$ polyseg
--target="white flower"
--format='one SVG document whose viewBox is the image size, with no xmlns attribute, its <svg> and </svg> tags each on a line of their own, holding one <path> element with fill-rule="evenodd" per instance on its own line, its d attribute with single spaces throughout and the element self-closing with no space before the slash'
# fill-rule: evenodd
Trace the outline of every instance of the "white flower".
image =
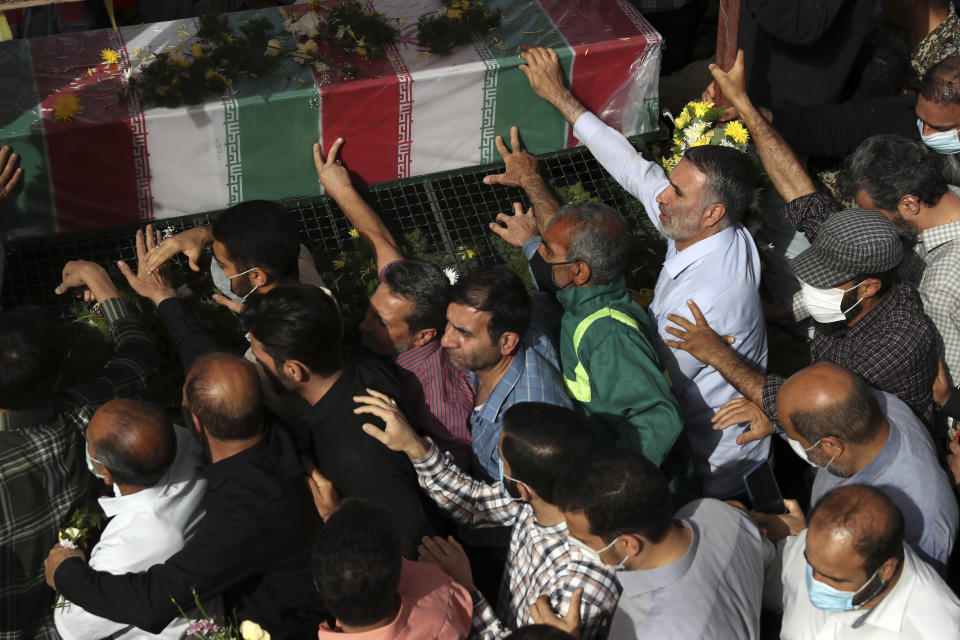
<svg viewBox="0 0 960 640">
<path fill-rule="evenodd" d="M 75 527 L 71 527 L 63 530 L 59 532 L 59 542 L 70 541 L 75 541 L 80 537 L 81 533 L 79 529 Z"/>
<path fill-rule="evenodd" d="M 318 35 L 318 27 L 320 23 L 320 18 L 314 11 L 309 11 L 292 24 L 290 31 L 296 36 L 312 38 Z"/>
<path fill-rule="evenodd" d="M 244 620 L 240 626 L 240 632 L 243 640 L 270 640 L 271 635 L 258 624 L 249 620 Z"/>
<path fill-rule="evenodd" d="M 271 56 L 276 56 L 281 53 L 283 49 L 280 43 L 277 39 L 272 39 L 268 41 L 266 50 L 264 55 Z"/>
<path fill-rule="evenodd" d="M 689 125 L 684 131 L 684 136 L 687 143 L 691 144 L 703 135 L 707 129 L 708 123 L 702 121 L 698 121 Z"/>
<path fill-rule="evenodd" d="M 451 285 L 455 285 L 459 278 L 459 274 L 453 267 L 444 268 L 444 273 L 448 279 Z"/>
</svg>

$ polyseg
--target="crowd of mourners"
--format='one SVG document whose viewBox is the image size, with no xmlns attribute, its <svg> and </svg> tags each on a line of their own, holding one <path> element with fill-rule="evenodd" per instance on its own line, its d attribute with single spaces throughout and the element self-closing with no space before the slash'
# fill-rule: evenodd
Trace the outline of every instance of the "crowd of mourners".
<svg viewBox="0 0 960 640">
<path fill-rule="evenodd" d="M 380 279 L 358 328 L 359 345 L 346 340 L 336 293 L 326 286 L 286 209 L 275 202 L 248 201 L 223 211 L 212 223 L 163 238 L 150 224 L 136 234 L 137 265 L 116 264 L 132 291 L 152 303 L 184 369 L 180 416 L 136 399 L 158 368 L 157 339 L 100 263 L 67 262 L 57 292 L 94 300 L 110 331 L 113 355 L 98 374 L 68 389 L 59 384 L 65 356 L 59 321 L 35 305 L 3 311 L 0 321 L 0 639 L 179 638 L 243 620 L 244 637 L 396 639 L 733 639 L 960 638 L 960 603 L 951 555 L 958 532 L 960 390 L 960 255 L 960 20 L 950 2 L 887 0 L 884 8 L 904 25 L 914 47 L 908 92 L 839 102 L 873 1 L 793 2 L 743 0 L 740 53 L 728 71 L 711 64 L 706 98 L 724 97 L 751 134 L 754 156 L 724 145 L 691 146 L 668 175 L 568 90 L 555 50 L 527 47 L 522 68 L 535 94 L 555 107 L 606 171 L 640 202 L 668 248 L 648 309 L 626 287 L 629 231 L 620 213 L 602 203 L 559 204 L 515 128 L 496 143 L 506 167 L 483 182 L 521 188 L 532 206 L 497 215 L 489 230 L 524 252 L 535 288 L 503 266 L 463 273 L 453 284 L 436 264 L 404 256 L 396 239 L 354 186 L 338 155 L 345 140 L 313 148 L 318 180 L 374 254 Z M 250 344 L 243 353 L 229 353 L 173 289 L 171 271 L 181 253 L 192 270 L 206 269 Z M 59 541 L 77 508 L 90 503 L 107 517 L 98 541 L 88 550 Z M 801 336 L 811 363 L 788 377 L 767 369 L 785 335 Z M 818 188 L 806 167 L 808 155 L 843 157 L 838 197 Z M 12 149 L 0 149 L 0 206 L 23 177 Z M 742 223 L 749 209 L 763 219 L 753 234 Z"/>
</svg>

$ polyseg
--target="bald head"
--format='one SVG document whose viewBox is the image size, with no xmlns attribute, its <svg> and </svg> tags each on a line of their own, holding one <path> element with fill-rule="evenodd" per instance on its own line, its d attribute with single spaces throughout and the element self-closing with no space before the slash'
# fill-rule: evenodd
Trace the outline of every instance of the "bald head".
<svg viewBox="0 0 960 640">
<path fill-rule="evenodd" d="M 263 431 L 263 409 L 258 374 L 251 363 L 232 355 L 221 353 L 213 353 L 197 359 L 188 373 L 185 385 L 186 406 L 196 416 L 210 438 L 223 441 L 250 439 Z"/>
<path fill-rule="evenodd" d="M 815 507 L 810 518 L 807 536 L 807 544 L 822 547 L 835 547 L 839 553 L 855 554 L 862 559 L 862 568 L 866 576 L 874 573 L 880 565 L 890 558 L 902 558 L 904 535 L 904 521 L 901 511 L 886 494 L 876 488 L 864 485 L 847 485 L 828 492 Z"/>
<path fill-rule="evenodd" d="M 817 363 L 796 373 L 783 384 L 777 397 L 777 411 L 784 425 L 791 428 L 811 444 L 826 436 L 831 436 L 849 444 L 867 444 L 880 432 L 884 419 L 875 395 L 862 379 L 833 364 L 827 363 Z"/>
<path fill-rule="evenodd" d="M 171 466 L 176 455 L 176 439 L 171 421 L 156 406 L 128 399 L 117 399 L 104 404 L 94 414 L 87 428 L 87 439 L 92 446 L 94 457 L 110 471 L 113 480 L 116 484 L 145 488 L 155 485 Z"/>
</svg>

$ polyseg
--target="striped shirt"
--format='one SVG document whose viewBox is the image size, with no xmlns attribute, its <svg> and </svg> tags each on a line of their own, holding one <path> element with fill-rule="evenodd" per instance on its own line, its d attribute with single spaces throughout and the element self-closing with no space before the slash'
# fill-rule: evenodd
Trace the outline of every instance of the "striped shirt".
<svg viewBox="0 0 960 640">
<path fill-rule="evenodd" d="M 469 371 L 459 371 L 452 365 L 446 352 L 440 345 L 440 340 L 436 339 L 425 344 L 408 350 L 396 356 L 394 360 L 405 406 L 415 412 L 410 416 L 414 424 L 436 441 L 441 450 L 451 452 L 458 465 L 466 467 L 470 457 L 471 436 L 468 421 L 474 405 L 474 390 Z"/>
<path fill-rule="evenodd" d="M 22 638 L 59 639 L 53 620 L 54 592 L 45 585 L 43 560 L 75 509 L 85 503 L 93 478 L 85 466 L 84 431 L 93 413 L 100 404 L 117 397 L 132 396 L 142 390 L 155 369 L 157 358 L 153 339 L 137 318 L 134 309 L 119 297 L 101 302 L 100 309 L 110 329 L 114 345 L 114 357 L 97 377 L 53 396 L 47 408 L 0 413 L 0 640 L 18 640 Z"/>
<path fill-rule="evenodd" d="M 621 590 L 613 574 L 607 567 L 592 563 L 576 548 L 569 544 L 565 521 L 549 527 L 537 523 L 533 509 L 529 504 L 513 500 L 500 483 L 486 484 L 473 479 L 453 465 L 451 455 L 443 456 L 432 443 L 427 455 L 414 463 L 420 485 L 441 508 L 456 521 L 471 527 L 511 526 L 512 530 L 497 610 L 482 596 L 475 594 L 471 638 L 494 640 L 505 637 L 518 627 L 534 623 L 528 609 L 540 596 L 547 595 L 554 613 L 566 615 L 573 592 L 582 587 L 580 637 L 584 640 L 604 639 Z"/>
</svg>

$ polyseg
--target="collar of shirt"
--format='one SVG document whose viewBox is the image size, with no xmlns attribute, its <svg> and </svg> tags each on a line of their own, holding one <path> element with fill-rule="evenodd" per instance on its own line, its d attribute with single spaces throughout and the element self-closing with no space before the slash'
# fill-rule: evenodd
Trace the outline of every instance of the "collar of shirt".
<svg viewBox="0 0 960 640">
<path fill-rule="evenodd" d="M 889 422 L 889 433 L 887 441 L 879 454 L 866 466 L 848 479 L 844 484 L 857 484 L 876 485 L 876 480 L 879 475 L 889 469 L 899 454 L 901 447 L 901 434 L 894 424 Z"/>
<path fill-rule="evenodd" d="M 919 234 L 918 238 L 922 244 L 925 252 L 928 253 L 932 251 L 936 248 L 948 242 L 960 240 L 960 221 L 936 226 L 925 230 Z"/>
<path fill-rule="evenodd" d="M 340 403 L 347 402 L 353 403 L 352 398 L 354 394 L 351 390 L 355 381 L 357 374 L 356 364 L 348 355 L 344 360 L 344 365 L 340 375 L 318 402 L 306 411 L 303 417 L 310 425 L 323 424 L 329 416 L 337 415 Z"/>
<path fill-rule="evenodd" d="M 427 360 L 437 352 L 441 348 L 439 338 L 417 347 L 412 348 L 394 357 L 394 361 L 397 366 L 405 370 L 414 372 L 422 368 Z"/>
<path fill-rule="evenodd" d="M 620 276 L 611 282 L 603 285 L 579 287 L 571 287 L 557 292 L 557 299 L 562 305 L 565 311 L 574 314 L 585 314 L 602 307 L 621 298 L 630 299 L 629 293 L 626 287 L 626 282 L 624 276 Z"/>
<path fill-rule="evenodd" d="M 496 422 L 505 401 L 523 374 L 528 353 L 532 348 L 520 341 L 517 351 L 509 368 L 502 376 L 482 406 L 477 408 L 476 417 L 483 421 L 492 423 Z M 478 387 L 478 379 L 476 373 L 470 372 L 472 386 L 475 392 Z"/>
<path fill-rule="evenodd" d="M 208 489 L 212 492 L 230 480 L 230 478 L 239 474 L 243 474 L 243 468 L 261 458 L 273 445 L 273 441 L 277 438 L 274 428 L 267 424 L 262 438 L 254 445 L 236 454 L 205 467 L 201 472 L 208 482 Z"/>
<path fill-rule="evenodd" d="M 56 417 L 55 413 L 48 407 L 44 407 L 38 409 L 16 410 L 4 412 L 0 413 L 0 431 L 4 431 L 22 428 L 45 423 L 52 422 Z"/>
<path fill-rule="evenodd" d="M 652 569 L 617 571 L 616 575 L 622 586 L 625 593 L 634 596 L 664 588 L 683 578 L 692 565 L 698 549 L 700 534 L 696 523 L 684 519 L 681 524 L 692 531 L 692 539 L 689 547 L 682 557 L 665 566 Z"/>
<path fill-rule="evenodd" d="M 863 618 L 863 622 L 871 626 L 883 628 L 893 633 L 898 634 L 902 632 L 903 622 L 909 600 L 916 578 L 911 549 L 904 548 L 903 569 L 897 583 L 886 596 L 882 598 L 878 604 L 866 612 L 859 612 L 857 619 Z M 856 624 L 856 618 L 851 624 Z"/>
<path fill-rule="evenodd" d="M 736 230 L 733 224 L 721 231 L 699 241 L 681 251 L 677 251 L 674 242 L 670 241 L 666 259 L 662 268 L 669 274 L 671 278 L 675 278 L 689 266 L 710 254 L 728 247 L 734 239 Z"/>
</svg>

